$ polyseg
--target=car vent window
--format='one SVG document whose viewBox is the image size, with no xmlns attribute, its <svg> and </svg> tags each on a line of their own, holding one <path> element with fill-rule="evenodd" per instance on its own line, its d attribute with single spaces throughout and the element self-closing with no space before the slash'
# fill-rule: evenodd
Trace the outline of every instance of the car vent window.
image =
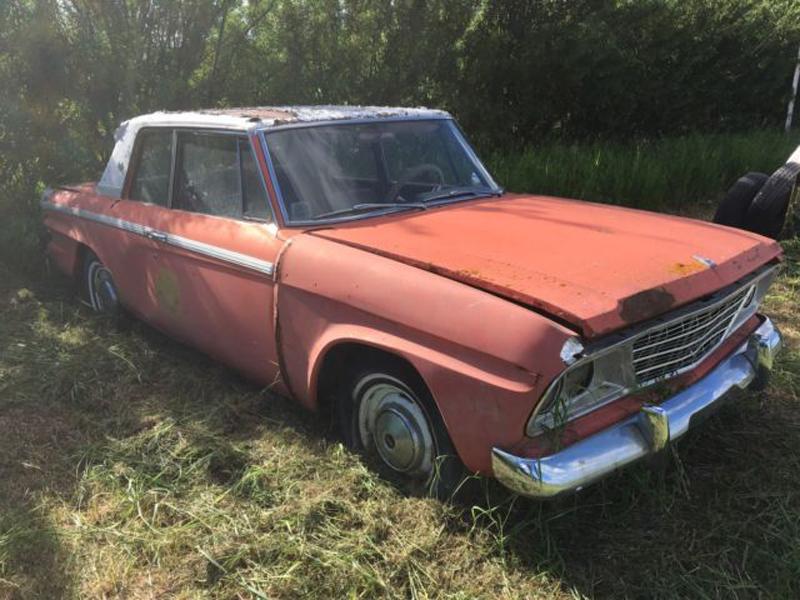
<svg viewBox="0 0 800 600">
<path fill-rule="evenodd" d="M 133 180 L 131 185 L 130 198 L 136 200 L 163 206 L 168 204 L 172 150 L 172 130 L 165 129 L 144 131 L 139 134 L 138 152 Z"/>
<path fill-rule="evenodd" d="M 265 220 L 272 220 L 272 216 L 261 175 L 248 140 L 240 139 L 239 144 L 242 179 L 243 208 L 244 216 Z"/>
<path fill-rule="evenodd" d="M 237 218 L 242 217 L 242 182 L 238 156 L 239 140 L 237 136 L 199 133 L 180 133 L 178 137 L 178 157 L 175 178 L 176 191 L 173 206 L 179 209 L 200 213 L 219 216 Z"/>
</svg>

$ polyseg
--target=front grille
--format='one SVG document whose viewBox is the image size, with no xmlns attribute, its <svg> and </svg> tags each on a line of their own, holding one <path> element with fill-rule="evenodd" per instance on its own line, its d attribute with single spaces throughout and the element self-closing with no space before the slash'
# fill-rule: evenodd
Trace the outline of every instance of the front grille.
<svg viewBox="0 0 800 600">
<path fill-rule="evenodd" d="M 724 300 L 659 327 L 649 330 L 634 341 L 633 348 L 633 362 L 637 383 L 641 385 L 672 376 L 695 365 L 716 349 L 730 331 L 732 325 L 743 307 L 750 303 L 755 293 L 755 285 L 751 284 L 736 292 Z"/>
</svg>

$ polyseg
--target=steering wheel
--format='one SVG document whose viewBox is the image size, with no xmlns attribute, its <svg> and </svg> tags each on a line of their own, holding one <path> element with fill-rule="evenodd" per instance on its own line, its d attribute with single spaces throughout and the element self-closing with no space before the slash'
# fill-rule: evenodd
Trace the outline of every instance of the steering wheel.
<svg viewBox="0 0 800 600">
<path fill-rule="evenodd" d="M 390 203 L 394 202 L 402 188 L 409 183 L 430 183 L 428 182 L 414 182 L 413 179 L 425 173 L 431 173 L 439 180 L 433 184 L 431 191 L 436 191 L 440 189 L 445 182 L 445 178 L 443 172 L 437 165 L 430 163 L 424 163 L 410 168 L 402 172 L 397 180 L 393 183 L 386 196 L 385 203 Z"/>
</svg>

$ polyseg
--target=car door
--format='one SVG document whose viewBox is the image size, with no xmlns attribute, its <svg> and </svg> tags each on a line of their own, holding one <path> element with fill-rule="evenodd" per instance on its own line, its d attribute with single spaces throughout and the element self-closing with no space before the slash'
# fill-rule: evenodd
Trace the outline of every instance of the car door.
<svg viewBox="0 0 800 600">
<path fill-rule="evenodd" d="M 230 132 L 191 130 L 176 130 L 171 206 L 161 211 L 155 224 L 157 251 L 153 254 L 148 271 L 148 284 L 157 305 L 154 321 L 157 326 L 265 384 L 274 381 L 278 373 L 273 310 L 273 268 L 281 245 L 272 216 L 263 178 L 247 136 Z"/>
<path fill-rule="evenodd" d="M 169 205 L 174 134 L 171 129 L 157 128 L 145 128 L 138 132 L 124 190 L 121 198 L 103 198 L 108 202 L 103 212 L 103 226 L 96 227 L 92 235 L 92 248 L 112 272 L 121 300 L 126 307 L 144 320 L 150 322 L 155 318 L 158 306 L 152 289 L 148 284 L 149 267 L 157 248 L 151 234 Z"/>
</svg>

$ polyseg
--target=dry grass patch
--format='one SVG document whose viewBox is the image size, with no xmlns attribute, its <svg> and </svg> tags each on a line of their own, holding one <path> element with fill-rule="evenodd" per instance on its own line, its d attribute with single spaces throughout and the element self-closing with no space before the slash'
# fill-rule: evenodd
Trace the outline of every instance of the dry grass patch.
<svg viewBox="0 0 800 600">
<path fill-rule="evenodd" d="M 767 305 L 788 339 L 772 388 L 761 395 L 746 394 L 679 445 L 665 469 L 635 468 L 572 498 L 544 505 L 516 498 L 489 483 L 473 501 L 453 507 L 430 500 L 403 497 L 342 447 L 322 425 L 296 407 L 136 322 L 120 329 L 89 314 L 72 299 L 71 291 L 49 278 L 22 278 L 0 268 L 0 598 L 62 597 L 133 598 L 374 598 L 533 598 L 646 596 L 651 597 L 797 597 L 800 592 L 800 499 L 796 480 L 800 467 L 800 319 L 797 308 L 800 244 L 793 244 L 785 270 Z"/>
</svg>

